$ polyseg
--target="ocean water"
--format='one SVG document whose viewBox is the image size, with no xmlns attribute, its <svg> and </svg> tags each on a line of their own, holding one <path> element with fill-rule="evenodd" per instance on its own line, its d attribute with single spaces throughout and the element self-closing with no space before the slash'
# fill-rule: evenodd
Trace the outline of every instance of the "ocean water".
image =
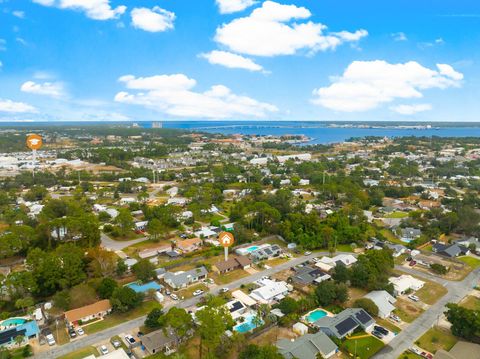
<svg viewBox="0 0 480 359">
<path fill-rule="evenodd" d="M 308 144 L 325 144 L 342 142 L 353 137 L 363 137 L 372 136 L 393 138 L 410 136 L 427 137 L 437 136 L 442 137 L 480 137 L 480 123 L 430 123 L 432 129 L 396 128 L 392 127 L 399 125 L 405 126 L 424 125 L 426 123 L 408 123 L 376 122 L 366 123 L 370 125 L 379 125 L 388 127 L 362 128 L 346 128 L 330 127 L 328 122 L 275 121 L 274 121 L 162 121 L 163 128 L 199 131 L 225 134 L 268 135 L 305 135 L 312 139 Z M 135 122 L 108 122 L 104 121 L 92 122 L 37 122 L 33 123 L 27 122 L 20 123 L 6 122 L 0 122 L 0 128 L 14 127 L 38 129 L 42 127 L 71 126 L 79 127 L 84 126 L 106 125 L 115 126 L 128 126 Z M 140 127 L 152 128 L 152 121 L 137 122 Z M 356 124 L 366 124 L 362 122 Z"/>
</svg>

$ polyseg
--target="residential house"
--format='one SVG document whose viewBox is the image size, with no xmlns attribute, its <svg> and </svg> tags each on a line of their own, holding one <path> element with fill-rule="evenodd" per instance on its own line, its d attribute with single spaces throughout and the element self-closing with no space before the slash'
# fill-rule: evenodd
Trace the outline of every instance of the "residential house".
<svg viewBox="0 0 480 359">
<path fill-rule="evenodd" d="M 420 229 L 412 228 L 409 227 L 401 229 L 401 240 L 405 242 L 409 242 L 418 238 L 422 233 Z"/>
<path fill-rule="evenodd" d="M 263 279 L 255 282 L 261 287 L 253 290 L 249 296 L 258 302 L 266 304 L 270 304 L 275 301 L 279 301 L 287 296 L 289 291 L 291 291 L 293 288 L 283 281 L 275 281 L 268 279 Z"/>
<path fill-rule="evenodd" d="M 75 326 L 80 324 L 82 322 L 87 322 L 98 319 L 101 319 L 107 315 L 112 311 L 112 307 L 108 299 L 104 299 L 95 303 L 82 307 L 76 309 L 70 310 L 64 313 L 67 324 Z"/>
<path fill-rule="evenodd" d="M 284 339 L 280 339 L 276 344 L 280 354 L 286 359 L 315 359 L 319 357 L 325 358 L 327 359 L 335 355 L 338 350 L 337 346 L 327 335 L 320 331 L 314 334 L 306 334 L 301 336 L 294 340 Z"/>
<path fill-rule="evenodd" d="M 248 295 L 244 293 L 244 292 L 240 290 L 237 290 L 232 292 L 232 297 L 239 300 L 240 301 L 244 304 L 249 307 L 252 307 L 256 305 L 257 303 L 257 301 L 252 298 Z"/>
<path fill-rule="evenodd" d="M 213 265 L 213 270 L 218 273 L 223 274 L 239 269 L 243 269 L 244 270 L 250 268 L 252 262 L 248 257 L 244 256 L 232 256 L 226 261 L 220 261 Z"/>
<path fill-rule="evenodd" d="M 281 247 L 275 244 L 274 245 L 268 246 L 263 247 L 251 252 L 251 257 L 253 261 L 260 261 L 272 258 L 281 255 L 282 251 Z"/>
<path fill-rule="evenodd" d="M 145 348 L 146 352 L 151 355 L 162 353 L 168 355 L 175 352 L 179 342 L 179 338 L 178 337 L 173 330 L 169 328 L 166 332 L 162 329 L 157 330 L 141 337 L 141 343 Z"/>
<path fill-rule="evenodd" d="M 466 247 L 463 245 L 457 243 L 451 244 L 445 244 L 438 242 L 433 244 L 432 249 L 435 253 L 443 256 L 451 258 L 460 256 L 461 255 L 466 255 L 470 254 L 470 250 Z"/>
<path fill-rule="evenodd" d="M 20 336 L 25 338 L 24 343 L 26 344 L 28 340 L 33 339 L 38 337 L 40 331 L 38 325 L 35 321 L 27 321 L 21 324 L 7 327 L 2 327 L 0 331 L 0 347 L 10 347 L 17 346 L 15 339 Z"/>
<path fill-rule="evenodd" d="M 235 299 L 234 299 L 225 304 L 226 307 L 229 311 L 231 315 L 233 320 L 236 320 L 244 315 L 248 309 L 247 305 L 245 305 L 242 301 Z"/>
<path fill-rule="evenodd" d="M 191 238 L 183 240 L 177 242 L 176 245 L 176 249 L 182 252 L 183 253 L 190 253 L 200 249 L 202 245 L 202 240 L 199 238 Z"/>
<path fill-rule="evenodd" d="M 479 344 L 462 341 L 458 341 L 448 352 L 442 349 L 438 350 L 434 355 L 433 359 L 453 359 L 476 358 L 480 358 L 480 346 Z"/>
<path fill-rule="evenodd" d="M 403 254 L 407 251 L 406 247 L 400 244 L 396 244 L 386 241 L 375 240 L 373 242 L 373 248 L 371 249 L 380 250 L 386 248 L 391 249 L 393 257 L 397 257 Z"/>
<path fill-rule="evenodd" d="M 205 267 L 201 266 L 201 267 L 193 269 L 188 271 L 170 272 L 166 272 L 163 277 L 165 283 L 174 289 L 179 289 L 184 288 L 203 279 L 207 279 L 208 272 Z"/>
<path fill-rule="evenodd" d="M 313 325 L 329 336 L 333 336 L 339 339 L 341 339 L 350 334 L 359 327 L 365 331 L 369 331 L 375 323 L 374 319 L 363 309 L 359 308 L 348 308 L 333 317 L 326 316 L 315 321 Z"/>
<path fill-rule="evenodd" d="M 425 282 L 415 278 L 410 275 L 402 275 L 398 277 L 393 277 L 389 278 L 389 282 L 394 286 L 394 295 L 396 296 L 404 294 L 409 290 L 416 291 L 420 289 L 424 286 Z"/>
<path fill-rule="evenodd" d="M 205 227 L 198 231 L 197 231 L 194 233 L 196 237 L 198 237 L 206 239 L 216 238 L 218 236 L 217 232 L 216 232 L 209 228 Z"/>
<path fill-rule="evenodd" d="M 331 271 L 335 266 L 339 264 L 344 266 L 349 267 L 355 263 L 357 262 L 357 260 L 353 255 L 349 254 L 341 254 L 334 257 L 327 257 L 325 256 L 321 258 L 317 261 L 315 265 L 319 268 L 327 272 Z"/>
<path fill-rule="evenodd" d="M 331 276 L 317 267 L 313 267 L 307 265 L 303 266 L 299 266 L 292 268 L 295 272 L 291 279 L 293 283 L 298 285 L 303 286 L 309 285 L 313 283 L 319 283 L 326 280 L 330 280 Z"/>
<path fill-rule="evenodd" d="M 389 317 L 392 311 L 396 309 L 394 305 L 396 303 L 396 299 L 385 290 L 378 291 L 372 291 L 363 297 L 372 300 L 378 308 L 378 316 L 381 318 L 385 318 Z"/>
</svg>

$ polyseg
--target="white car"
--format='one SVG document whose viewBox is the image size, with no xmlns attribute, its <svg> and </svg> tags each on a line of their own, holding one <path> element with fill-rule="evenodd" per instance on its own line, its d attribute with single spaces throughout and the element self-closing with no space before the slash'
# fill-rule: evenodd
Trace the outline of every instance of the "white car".
<svg viewBox="0 0 480 359">
<path fill-rule="evenodd" d="M 390 314 L 390 318 L 396 322 L 401 322 L 401 320 L 398 316 L 394 314 Z"/>
<path fill-rule="evenodd" d="M 174 300 L 179 300 L 178 296 L 175 294 L 173 293 L 169 296 Z"/>
<path fill-rule="evenodd" d="M 419 297 L 418 297 L 415 295 L 412 294 L 408 296 L 408 298 L 415 302 L 418 302 L 420 300 Z"/>
<path fill-rule="evenodd" d="M 85 333 L 83 329 L 84 328 L 78 328 L 77 330 L 77 334 L 80 336 L 84 335 Z"/>
<path fill-rule="evenodd" d="M 222 293 L 226 293 L 230 290 L 228 288 L 224 287 L 225 288 L 221 288 L 219 292 Z"/>
<path fill-rule="evenodd" d="M 125 337 L 125 339 L 129 345 L 131 345 L 135 344 L 136 341 L 132 335 L 127 334 Z"/>
<path fill-rule="evenodd" d="M 197 290 L 193 292 L 193 296 L 199 296 L 203 294 L 204 292 L 204 291 L 200 289 L 198 290 Z"/>
<path fill-rule="evenodd" d="M 48 334 L 46 337 L 47 342 L 49 346 L 52 346 L 56 344 L 55 338 L 54 338 L 53 334 Z"/>
<path fill-rule="evenodd" d="M 108 348 L 104 345 L 103 344 L 100 348 L 100 351 L 102 355 L 105 355 L 109 353 Z"/>
<path fill-rule="evenodd" d="M 303 254 L 306 256 L 308 256 L 312 254 L 312 252 L 311 251 L 307 251 Z"/>
</svg>

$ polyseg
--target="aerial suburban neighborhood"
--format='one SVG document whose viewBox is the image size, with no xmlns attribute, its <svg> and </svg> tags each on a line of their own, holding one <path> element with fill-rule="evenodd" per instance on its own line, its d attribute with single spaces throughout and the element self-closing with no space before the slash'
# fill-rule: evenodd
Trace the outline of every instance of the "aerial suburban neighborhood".
<svg viewBox="0 0 480 359">
<path fill-rule="evenodd" d="M 280 358 L 472 358 L 480 355 L 475 318 L 480 308 L 479 173 L 480 140 L 476 138 L 398 138 L 376 137 L 346 141 L 329 145 L 298 145 L 281 136 L 228 135 L 127 126 L 81 129 L 66 127 L 38 129 L 44 143 L 34 159 L 23 141 L 30 132 L 22 129 L 2 130 L 0 162 L 2 180 L 0 192 L 0 265 L 2 285 L 1 353 L 15 357 L 62 358 Z"/>
</svg>

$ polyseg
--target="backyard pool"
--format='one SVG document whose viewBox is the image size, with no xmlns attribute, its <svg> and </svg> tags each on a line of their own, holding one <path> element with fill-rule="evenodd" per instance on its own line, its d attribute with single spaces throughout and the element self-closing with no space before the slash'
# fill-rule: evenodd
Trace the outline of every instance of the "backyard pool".
<svg viewBox="0 0 480 359">
<path fill-rule="evenodd" d="M 233 331 L 234 330 L 240 333 L 244 333 L 249 332 L 256 328 L 257 327 L 255 323 L 254 324 L 254 319 L 256 315 L 251 315 L 247 317 L 246 316 L 244 322 L 233 327 Z M 263 320 L 262 323 L 263 325 Z"/>
<path fill-rule="evenodd" d="M 6 327 L 16 326 L 24 324 L 27 320 L 23 318 L 11 318 L 4 321 L 0 324 L 1 326 Z"/>
<path fill-rule="evenodd" d="M 313 323 L 327 315 L 327 312 L 321 309 L 315 309 L 317 310 L 312 311 L 305 316 L 305 318 L 309 323 Z"/>
<path fill-rule="evenodd" d="M 154 281 L 151 281 L 151 282 L 140 284 L 137 282 L 130 283 L 126 285 L 138 293 L 142 293 L 146 292 L 150 290 L 159 290 L 163 288 L 162 286 Z"/>
</svg>

